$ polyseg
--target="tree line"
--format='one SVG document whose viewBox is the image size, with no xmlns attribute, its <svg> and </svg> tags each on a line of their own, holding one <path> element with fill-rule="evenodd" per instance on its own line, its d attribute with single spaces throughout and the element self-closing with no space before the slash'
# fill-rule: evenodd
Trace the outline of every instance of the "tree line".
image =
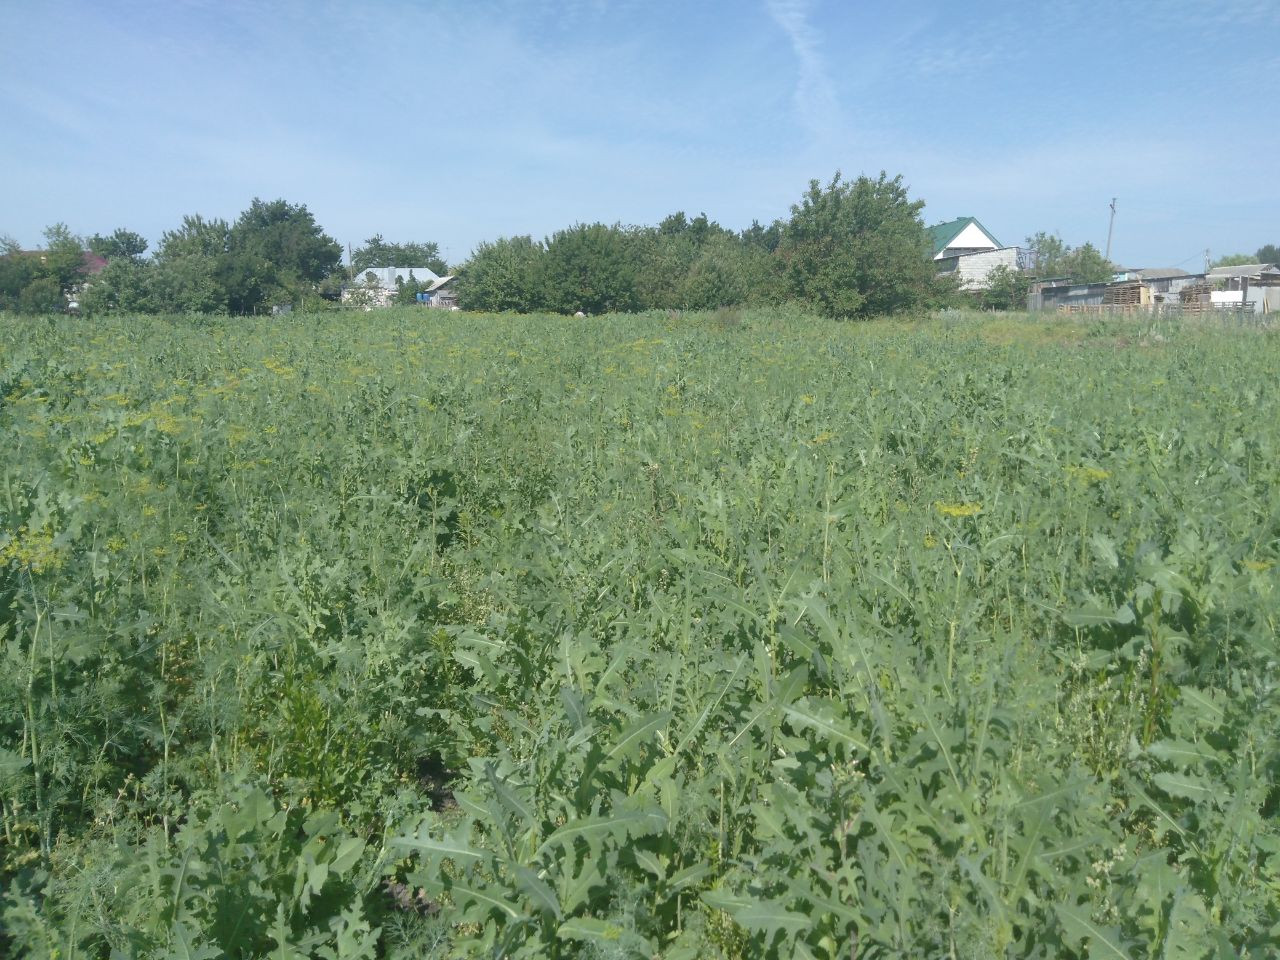
<svg viewBox="0 0 1280 960">
<path fill-rule="evenodd" d="M 862 177 L 846 182 L 838 172 L 825 186 L 815 179 L 788 219 L 735 232 L 700 214 L 691 218 L 683 212 L 672 213 L 655 226 L 576 224 L 540 241 L 526 235 L 481 243 L 459 272 L 459 303 L 467 309 L 498 311 L 604 312 L 655 309 L 703 310 L 736 305 L 800 301 L 828 316 L 853 317 L 895 312 L 944 301 L 955 293 L 951 282 L 938 277 L 928 257 L 930 246 L 921 215 L 924 202 L 910 199 L 901 177 Z"/>
<path fill-rule="evenodd" d="M 137 233 L 121 227 L 109 235 L 77 236 L 62 222 L 46 229 L 43 250 L 25 251 L 12 239 L 0 238 L 0 309 L 23 313 L 62 312 L 71 300 L 86 314 L 110 312 L 244 314 L 261 312 L 281 303 L 316 306 L 336 300 L 349 273 L 342 266 L 342 246 L 322 230 L 305 205 L 256 199 L 233 221 L 188 214 L 176 228 L 164 232 L 153 254 L 148 257 L 149 242 Z M 409 263 L 442 272 L 446 269 L 436 243 L 390 243 L 377 234 L 352 253 L 352 270 Z"/>
<path fill-rule="evenodd" d="M 449 267 L 435 241 L 389 242 L 378 233 L 354 250 L 344 268 L 341 245 L 321 229 L 305 205 L 256 199 L 234 222 L 189 214 L 177 228 L 164 232 L 150 257 L 146 239 L 124 227 L 107 236 L 77 237 L 61 222 L 46 230 L 44 250 L 24 251 L 0 236 L 0 310 L 31 313 L 58 312 L 73 298 L 83 312 L 211 313 L 248 314 L 286 303 L 302 309 L 326 309 L 340 300 L 343 286 L 373 267 L 400 266 L 457 274 L 459 304 L 468 310 L 597 314 L 651 309 L 690 310 L 797 302 L 827 316 L 855 318 L 936 306 L 962 300 L 954 279 L 937 276 L 922 215 L 924 202 L 910 197 L 900 175 L 844 179 L 839 172 L 826 184 L 814 179 L 788 218 L 734 232 L 701 214 L 672 213 L 653 227 L 581 222 L 538 240 L 527 234 L 479 243 L 465 263 Z M 1026 239 L 1030 270 L 996 269 L 984 291 L 963 296 L 988 308 L 1020 309 L 1034 277 L 1069 277 L 1081 283 L 1108 280 L 1116 269 L 1091 243 L 1074 248 L 1043 231 Z M 1257 251 L 1257 262 L 1280 260 L 1274 245 Z M 397 299 L 411 303 L 416 287 L 405 286 Z"/>
</svg>

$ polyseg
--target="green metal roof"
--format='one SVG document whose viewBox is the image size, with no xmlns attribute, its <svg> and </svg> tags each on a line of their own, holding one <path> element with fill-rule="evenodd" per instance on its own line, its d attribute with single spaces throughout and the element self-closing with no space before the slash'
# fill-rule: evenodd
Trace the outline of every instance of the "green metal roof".
<svg viewBox="0 0 1280 960">
<path fill-rule="evenodd" d="M 955 220 L 939 224 L 928 228 L 932 243 L 932 251 L 931 256 L 935 257 L 949 246 L 952 241 L 967 227 L 971 224 L 976 224 L 998 247 L 1002 246 L 997 239 L 974 217 L 962 217 Z"/>
</svg>

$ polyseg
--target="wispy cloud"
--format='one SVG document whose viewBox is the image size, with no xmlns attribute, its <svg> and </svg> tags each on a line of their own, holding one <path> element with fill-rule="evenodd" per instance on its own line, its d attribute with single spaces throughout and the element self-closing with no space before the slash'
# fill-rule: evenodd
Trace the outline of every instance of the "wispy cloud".
<svg viewBox="0 0 1280 960">
<path fill-rule="evenodd" d="M 814 139 L 819 141 L 832 139 L 843 126 L 842 111 L 821 50 L 818 34 L 810 22 L 811 4 L 806 0 L 766 0 L 766 7 L 771 17 L 785 33 L 797 58 L 799 70 L 794 99 L 799 121 Z"/>
</svg>

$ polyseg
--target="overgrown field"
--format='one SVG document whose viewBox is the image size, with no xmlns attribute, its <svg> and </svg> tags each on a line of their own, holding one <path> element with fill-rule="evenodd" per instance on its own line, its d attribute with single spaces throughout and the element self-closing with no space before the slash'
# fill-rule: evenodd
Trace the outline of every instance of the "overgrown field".
<svg viewBox="0 0 1280 960">
<path fill-rule="evenodd" d="M 838 325 L 783 311 L 702 317 L 516 318 L 410 311 L 281 320 L 0 320 L 0 954 L 39 957 L 552 957 L 1274 958 L 1280 938 L 1280 337 L 1268 332 L 954 317 L 911 324 Z"/>
</svg>

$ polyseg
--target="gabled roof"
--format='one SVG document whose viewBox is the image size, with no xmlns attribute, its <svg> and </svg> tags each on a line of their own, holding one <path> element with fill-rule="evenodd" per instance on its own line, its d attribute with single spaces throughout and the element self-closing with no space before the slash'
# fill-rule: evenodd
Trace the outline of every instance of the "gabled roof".
<svg viewBox="0 0 1280 960">
<path fill-rule="evenodd" d="M 434 292 L 440 289 L 455 279 L 455 275 L 447 275 L 436 280 L 429 286 L 427 292 Z"/>
<path fill-rule="evenodd" d="M 1003 247 L 990 232 L 974 217 L 962 217 L 955 220 L 935 225 L 927 229 L 932 241 L 932 249 L 931 256 L 935 257 L 944 250 L 970 225 L 974 225 L 989 238 L 995 248 Z"/>
</svg>

